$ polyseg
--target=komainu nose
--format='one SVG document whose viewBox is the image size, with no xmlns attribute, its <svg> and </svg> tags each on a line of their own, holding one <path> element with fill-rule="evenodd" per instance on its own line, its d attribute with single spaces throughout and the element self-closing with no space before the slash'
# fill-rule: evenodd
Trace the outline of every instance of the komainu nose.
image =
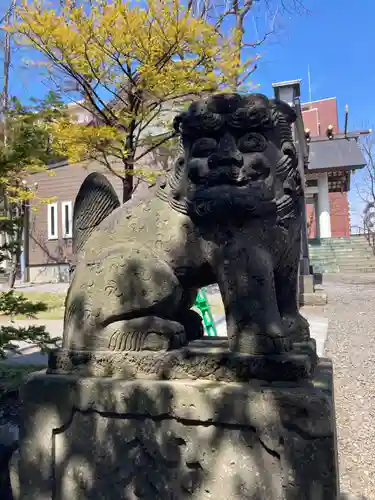
<svg viewBox="0 0 375 500">
<path fill-rule="evenodd" d="M 225 134 L 220 140 L 217 148 L 213 154 L 211 154 L 208 160 L 208 164 L 210 168 L 214 168 L 217 166 L 232 166 L 241 167 L 243 164 L 243 159 L 242 155 L 238 149 L 235 140 L 231 134 Z"/>
</svg>

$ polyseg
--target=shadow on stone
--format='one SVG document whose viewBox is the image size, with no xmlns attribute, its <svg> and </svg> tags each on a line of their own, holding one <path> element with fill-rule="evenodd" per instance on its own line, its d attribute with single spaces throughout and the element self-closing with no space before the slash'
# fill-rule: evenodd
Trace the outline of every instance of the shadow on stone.
<svg viewBox="0 0 375 500">
<path fill-rule="evenodd" d="M 78 255 L 73 280 L 67 296 L 63 346 L 72 365 L 66 366 L 63 356 L 51 355 L 48 370 L 30 376 L 22 390 L 23 412 L 20 434 L 19 478 L 21 500 L 69 499 L 219 500 L 336 500 L 338 495 L 335 421 L 330 360 L 316 360 L 315 347 L 300 346 L 309 339 L 308 323 L 298 312 L 297 280 L 300 251 L 302 187 L 291 127 L 297 116 L 289 105 L 258 94 L 245 97 L 228 94 L 190 105 L 189 111 L 178 117 L 181 133 L 199 140 L 193 148 L 191 140 L 184 140 L 185 154 L 177 160 L 167 183 L 155 198 L 114 210 L 91 235 L 83 253 Z M 210 346 L 206 357 L 197 354 L 202 347 L 203 324 L 192 308 L 198 288 L 218 282 L 225 306 L 228 336 L 226 347 Z M 307 369 L 290 374 L 298 363 Z M 217 141 L 208 136 L 207 128 L 217 135 Z M 82 202 L 83 211 L 96 210 Z M 228 372 L 221 378 L 217 375 L 224 367 Z M 94 359 L 95 370 L 86 373 Z M 277 364 L 275 371 L 263 367 Z"/>
<path fill-rule="evenodd" d="M 0 398 L 0 498 L 6 500 L 12 500 L 12 496 L 9 473 L 9 462 L 13 453 L 18 448 L 18 433 L 20 406 L 18 394 L 18 391 L 13 391 L 7 393 Z"/>
<path fill-rule="evenodd" d="M 28 485 L 26 498 L 32 499 L 58 491 L 62 500 L 77 498 L 115 498 L 180 499 L 191 498 L 250 499 L 304 498 L 295 494 L 321 487 L 321 498 L 326 498 L 334 488 L 336 470 L 330 460 L 333 444 L 328 399 L 322 398 L 321 389 L 260 383 L 240 384 L 216 383 L 205 381 L 126 381 L 107 378 L 86 378 L 40 374 L 32 375 L 24 388 L 24 419 L 21 428 L 21 484 Z"/>
<path fill-rule="evenodd" d="M 104 369 L 102 375 L 94 378 L 71 375 L 38 374 L 30 377 L 23 390 L 23 416 L 20 433 L 21 444 L 20 481 L 27 489 L 20 499 L 36 500 L 41 497 L 69 500 L 74 498 L 111 500 L 115 498 L 157 500 L 198 498 L 204 500 L 216 497 L 222 500 L 266 500 L 304 498 L 297 493 L 321 487 L 321 498 L 333 498 L 337 473 L 333 459 L 335 446 L 333 405 L 330 399 L 331 367 L 329 363 L 319 363 L 314 383 L 308 380 L 283 382 L 254 380 L 246 383 L 232 383 L 190 379 L 178 380 L 164 369 L 164 378 L 173 380 L 127 380 L 123 371 L 120 379 L 113 378 L 116 373 Z M 85 318 L 85 297 L 80 295 L 75 305 L 76 318 Z M 129 279 L 127 283 L 132 293 L 142 296 L 138 281 Z M 152 276 L 152 282 L 158 282 L 160 276 Z"/>
</svg>

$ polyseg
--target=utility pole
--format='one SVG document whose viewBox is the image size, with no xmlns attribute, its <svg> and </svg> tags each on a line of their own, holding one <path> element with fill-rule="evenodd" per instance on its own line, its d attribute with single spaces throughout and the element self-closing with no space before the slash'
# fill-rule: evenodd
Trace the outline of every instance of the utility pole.
<svg viewBox="0 0 375 500">
<path fill-rule="evenodd" d="M 2 123 L 2 137 L 3 147 L 7 149 L 8 139 L 7 115 L 9 104 L 9 86 L 11 59 L 11 35 L 8 31 L 4 31 L 3 50 L 3 85 L 0 97 L 0 119 Z M 19 248 L 15 251 L 11 252 L 10 265 L 8 284 L 9 288 L 13 288 L 16 277 L 17 269 L 20 259 L 22 240 L 23 224 L 14 231 L 10 231 L 10 233 L 5 233 L 5 242 L 10 245 L 15 242 L 20 242 Z M 22 216 L 22 208 L 9 202 L 7 194 L 4 190 L 0 195 L 3 199 L 4 211 L 9 220 L 19 220 Z M 5 26 L 9 25 L 14 19 L 17 0 L 11 0 L 8 8 L 2 20 L 2 24 Z"/>
<path fill-rule="evenodd" d="M 0 107 L 1 119 L 3 123 L 3 135 L 4 145 L 6 148 L 7 142 L 6 112 L 8 108 L 9 100 L 9 77 L 11 57 L 11 34 L 7 31 L 4 32 L 3 51 L 3 86 L 1 94 L 0 103 Z M 3 19 L 4 25 L 8 25 L 13 18 L 14 20 L 14 16 L 16 5 L 16 0 L 12 0 L 7 10 Z"/>
<path fill-rule="evenodd" d="M 312 97 L 312 93 L 311 80 L 310 65 L 308 65 L 308 79 L 309 95 L 309 99 L 310 107 L 311 109 Z"/>
</svg>

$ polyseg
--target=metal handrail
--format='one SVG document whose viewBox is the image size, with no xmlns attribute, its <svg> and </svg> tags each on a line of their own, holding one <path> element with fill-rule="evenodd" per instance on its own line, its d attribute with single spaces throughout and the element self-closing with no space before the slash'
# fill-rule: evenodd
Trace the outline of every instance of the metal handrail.
<svg viewBox="0 0 375 500">
<path fill-rule="evenodd" d="M 217 336 L 217 332 L 214 321 L 208 301 L 204 289 L 199 289 L 197 295 L 196 300 L 194 306 L 200 310 L 202 317 L 204 325 L 205 330 L 208 336 Z"/>
</svg>

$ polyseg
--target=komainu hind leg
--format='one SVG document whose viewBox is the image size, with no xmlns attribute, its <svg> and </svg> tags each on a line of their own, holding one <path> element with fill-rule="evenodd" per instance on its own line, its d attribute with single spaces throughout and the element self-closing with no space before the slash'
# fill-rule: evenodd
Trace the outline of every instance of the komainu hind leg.
<svg viewBox="0 0 375 500">
<path fill-rule="evenodd" d="M 64 328 L 64 347 L 77 350 L 114 350 L 118 351 L 165 350 L 181 347 L 190 341 L 201 336 L 203 332 L 200 316 L 191 309 L 194 294 L 184 288 L 171 266 L 148 249 L 146 245 L 142 246 L 134 242 L 127 242 L 126 246 L 118 245 L 109 251 L 105 250 L 97 255 L 95 260 L 88 264 L 82 262 L 77 268 L 67 297 L 66 318 Z"/>
<path fill-rule="evenodd" d="M 193 297 L 197 294 L 185 289 L 180 297 L 180 303 L 175 312 L 169 311 L 168 318 L 152 315 L 115 322 L 107 326 L 103 336 L 109 338 L 108 349 L 116 351 L 137 351 L 146 350 L 155 351 L 177 349 L 185 345 L 191 341 L 201 338 L 204 334 L 204 330 L 201 316 L 195 311 L 190 308 L 193 302 Z M 164 313 L 168 313 L 165 309 Z"/>
<path fill-rule="evenodd" d="M 156 316 L 148 316 L 140 318 L 136 318 L 129 320 L 115 322 L 105 327 L 104 335 L 109 339 L 108 346 L 108 350 L 119 351 L 139 351 L 146 350 L 155 351 L 168 350 L 181 347 L 187 343 L 184 326 L 178 322 L 161 318 Z"/>
<path fill-rule="evenodd" d="M 282 319 L 283 328 L 286 336 L 293 342 L 302 342 L 310 339 L 310 329 L 308 321 L 300 314 L 299 310 L 298 295 L 299 264 L 300 252 L 300 236 L 298 236 L 292 244 L 285 242 L 288 250 L 283 257 L 279 266 L 275 271 L 275 279 L 276 293 L 278 306 Z"/>
<path fill-rule="evenodd" d="M 145 350 L 156 351 L 176 349 L 186 345 L 189 341 L 201 338 L 204 333 L 200 315 L 191 309 L 177 315 L 178 321 L 162 318 L 155 316 L 149 316 L 113 323 L 105 327 L 104 335 L 109 337 L 108 349 L 115 351 L 140 351 Z"/>
</svg>

